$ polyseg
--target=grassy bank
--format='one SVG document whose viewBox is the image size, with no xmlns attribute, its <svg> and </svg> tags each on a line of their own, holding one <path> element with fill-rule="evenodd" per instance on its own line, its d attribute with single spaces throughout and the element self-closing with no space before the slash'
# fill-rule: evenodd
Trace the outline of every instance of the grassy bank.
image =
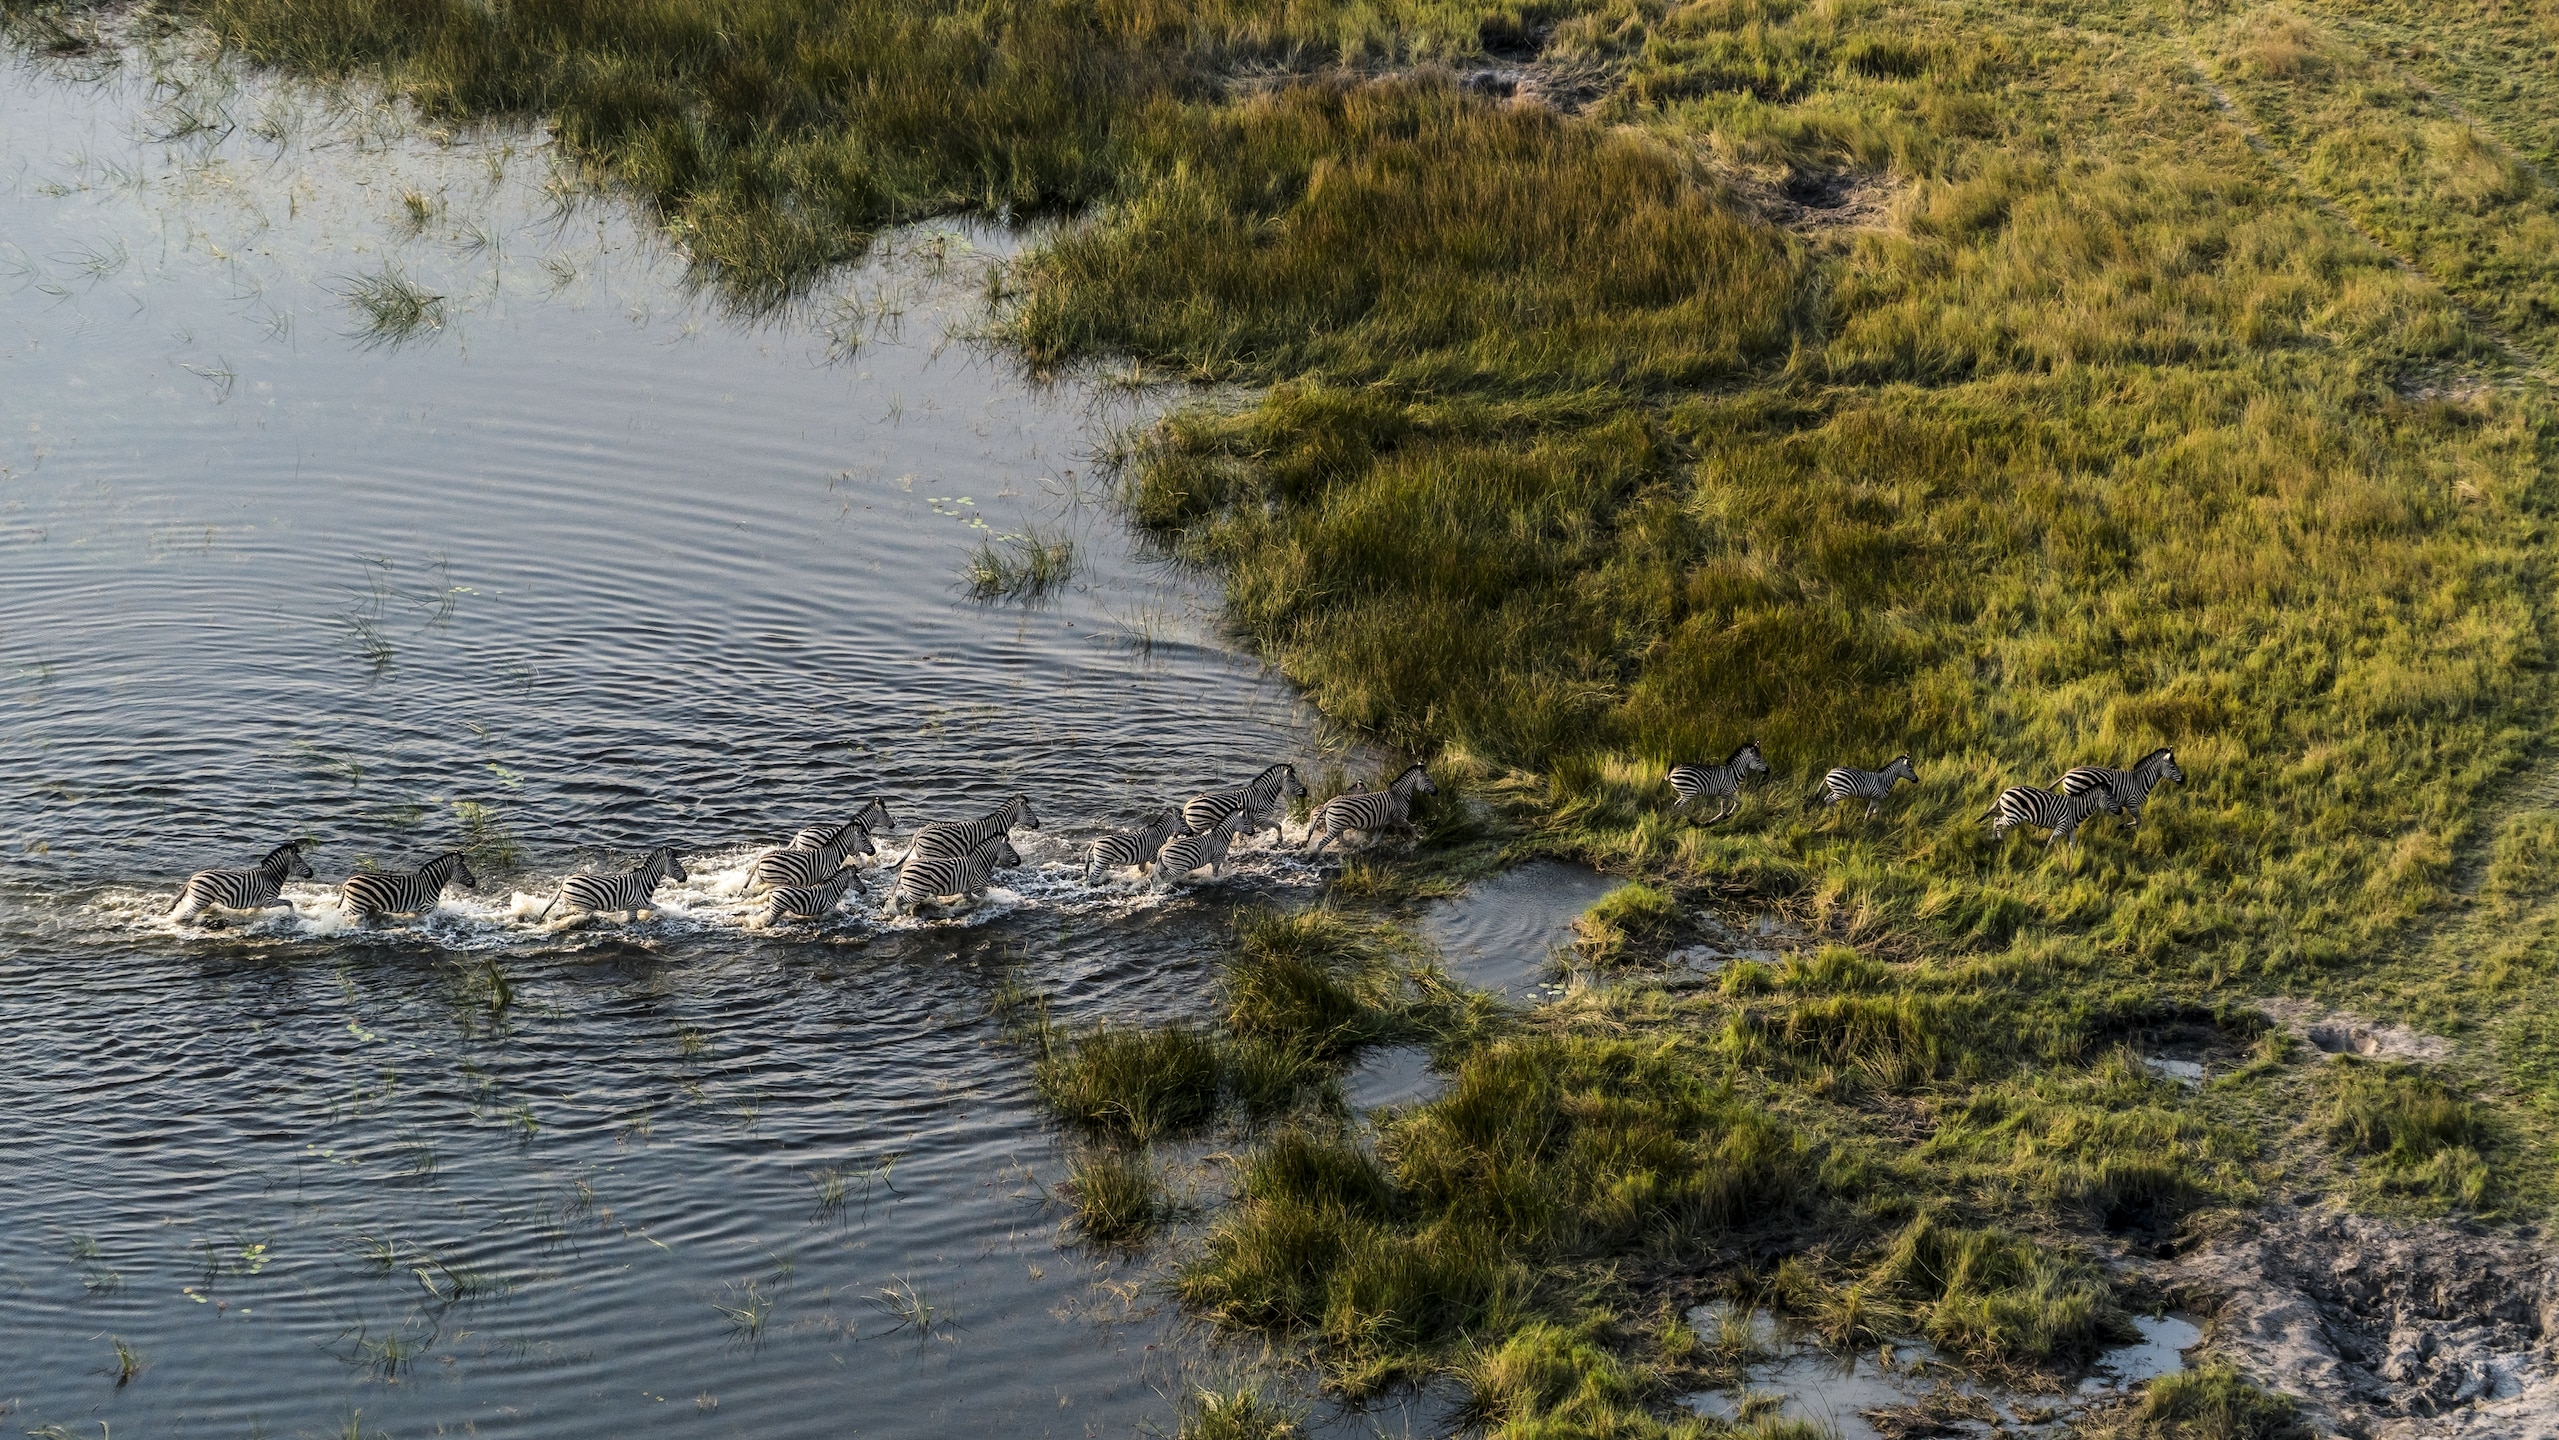
<svg viewBox="0 0 2559 1440">
<path fill-rule="evenodd" d="M 1364 929 L 1247 932 L 1216 1024 L 1185 1032 L 1026 1030 L 1046 1094 L 1086 1148 L 1070 1193 L 1097 1243 L 1139 1244 L 1167 1218 L 1155 1143 L 1227 1124 L 1247 1139 L 1235 1194 L 1179 1282 L 1199 1312 L 1304 1346 L 1344 1390 L 1452 1373 L 1504 1433 L 1645 1433 L 1667 1388 L 1739 1363 L 1678 1317 L 1706 1296 L 1775 1307 L 1847 1346 L 1918 1333 L 1985 1369 L 2067 1370 L 2145 1301 L 2099 1269 L 2280 1183 L 2383 1207 L 2520 1216 L 2545 1210 L 2559 1061 L 2559 791 L 2549 764 L 2553 369 L 2559 337 L 2559 86 L 2530 64 L 2559 34 L 2540 11 L 1980 0 L 1557 0 L 1545 4 L 712 0 L 175 0 L 163 10 L 258 62 L 385 83 L 441 122 L 539 115 L 592 178 L 650 207 L 714 282 L 751 307 L 778 304 L 890 223 L 944 211 L 1079 217 L 1003 277 L 997 323 L 1034 365 L 1134 357 L 1153 375 L 1245 383 L 1249 401 L 1180 411 L 1127 448 L 1128 505 L 1166 547 L 1221 571 L 1234 624 L 1339 720 L 1432 761 L 1446 791 L 1433 834 L 1585 856 L 1648 878 L 1667 902 L 1601 917 L 1592 958 L 1614 981 L 1508 1019 L 1418 980 L 1392 942 Z M 2100 818 L 2069 856 L 1989 840 L 1979 818 L 1999 788 L 2166 745 L 2189 773 L 2132 828 Z M 2352 1004 L 2459 1040 L 2434 1067 L 2321 1067 L 2261 1031 L 2244 1002 L 2280 990 Z M 1323 1097 L 1345 1059 L 1389 1038 L 1433 1044 L 1452 1087 L 1364 1144 Z M 1710 908 L 1780 912 L 1801 928 L 1794 955 L 1689 985 L 1653 966 L 1680 928 Z M 1731 822 L 1705 830 L 1667 811 L 1666 763 L 1721 757 L 1753 737 L 1776 769 Z M 1909 751 L 1922 777 L 1878 818 L 1814 810 L 1821 771 Z M 2123 1423 L 2279 1425 L 2215 1371 Z M 79 6 L 0 0 L 13 30 L 41 47 L 85 44 Z M 2190 1094 L 2139 1063 L 2165 1036 L 2217 1056 L 2226 1078 Z"/>
</svg>

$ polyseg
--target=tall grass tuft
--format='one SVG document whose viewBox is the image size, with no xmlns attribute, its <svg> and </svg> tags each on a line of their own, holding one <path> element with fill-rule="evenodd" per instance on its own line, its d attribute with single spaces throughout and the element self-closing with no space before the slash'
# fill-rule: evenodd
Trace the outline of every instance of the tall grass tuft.
<svg viewBox="0 0 2559 1440">
<path fill-rule="evenodd" d="M 1221 1069 L 1215 1041 L 1202 1031 L 1178 1027 L 1104 1027 L 1047 1043 L 1035 1063 L 1035 1080 L 1042 1099 L 1062 1118 L 1096 1135 L 1143 1143 L 1196 1130 L 1213 1118 L 1220 1091 Z"/>
<path fill-rule="evenodd" d="M 1034 600 L 1069 582 L 1075 569 L 1073 541 L 1065 537 L 1051 536 L 1034 527 L 1024 532 L 983 539 L 965 565 L 971 594 L 979 600 L 1009 599 Z"/>
<path fill-rule="evenodd" d="M 1158 1176 L 1141 1151 L 1101 1148 L 1082 1152 L 1071 1161 L 1063 1190 L 1078 1230 L 1091 1242 L 1108 1247 L 1133 1248 L 1150 1239 L 1171 1211 Z"/>
<path fill-rule="evenodd" d="M 427 291 L 394 264 L 386 263 L 379 271 L 347 280 L 341 293 L 359 322 L 358 336 L 365 344 L 395 347 L 442 330 L 446 322 L 445 296 Z"/>
</svg>

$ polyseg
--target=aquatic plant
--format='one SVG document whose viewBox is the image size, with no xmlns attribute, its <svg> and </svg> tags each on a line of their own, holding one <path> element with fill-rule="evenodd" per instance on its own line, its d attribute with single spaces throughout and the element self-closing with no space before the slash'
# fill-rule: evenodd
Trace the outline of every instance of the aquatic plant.
<svg viewBox="0 0 2559 1440">
<path fill-rule="evenodd" d="M 1171 1211 L 1157 1174 L 1142 1151 L 1105 1147 L 1083 1151 L 1072 1158 L 1062 1190 L 1077 1229 L 1090 1241 L 1102 1246 L 1129 1247 L 1145 1243 Z"/>
<path fill-rule="evenodd" d="M 429 292 L 394 264 L 386 262 L 378 272 L 343 280 L 341 294 L 359 320 L 358 339 L 369 345 L 398 346 L 441 331 L 446 323 L 445 296 Z"/>
<path fill-rule="evenodd" d="M 148 1361 L 120 1337 L 110 1337 L 114 1359 L 110 1374 L 114 1377 L 117 1389 L 121 1389 L 128 1385 L 148 1367 Z"/>
<path fill-rule="evenodd" d="M 972 596 L 983 601 L 1004 598 L 1025 600 L 1038 598 L 1070 580 L 1074 572 L 1074 547 L 1071 539 L 1047 534 L 1034 525 L 1026 531 L 983 539 L 967 561 L 967 576 Z"/>
<path fill-rule="evenodd" d="M 1302 1433 L 1299 1417 L 1268 1400 L 1260 1391 L 1248 1388 L 1226 1389 L 1197 1388 L 1184 1397 L 1183 1414 L 1175 1440 L 1288 1440 Z"/>
</svg>

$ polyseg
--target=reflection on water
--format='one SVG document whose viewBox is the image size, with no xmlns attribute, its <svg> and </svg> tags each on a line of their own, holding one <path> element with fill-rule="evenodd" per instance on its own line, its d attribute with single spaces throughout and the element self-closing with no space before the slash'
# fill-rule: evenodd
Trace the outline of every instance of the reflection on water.
<svg viewBox="0 0 2559 1440">
<path fill-rule="evenodd" d="M 1063 1247 L 1043 1190 L 1061 1168 L 1016 1055 L 983 1017 L 992 987 L 1019 966 L 1073 1019 L 1195 1009 L 1232 900 L 1309 885 L 1305 867 L 1255 850 L 1234 882 L 1183 896 L 1069 880 L 1075 841 L 1112 820 L 1312 747 L 1293 696 L 1208 643 L 1215 600 L 1134 554 L 1085 457 L 1132 405 L 1076 384 L 1039 385 L 946 332 L 971 320 L 997 233 L 923 232 L 787 324 L 741 324 L 681 287 L 681 265 L 612 207 L 560 206 L 540 147 L 518 136 L 425 141 L 380 114 L 178 67 L 175 86 L 138 63 L 91 85 L 0 60 L 0 846 L 0 1137 L 15 1181 L 0 1198 L 0 1338 L 14 1425 L 139 1434 L 691 1433 L 1112 1434 L 1169 1422 L 1193 1344 L 1121 1264 Z M 897 827 L 984 810 L 1022 790 L 1047 822 L 983 903 L 943 919 L 881 923 L 868 908 L 784 935 L 756 932 L 734 881 L 753 848 L 885 794 Z M 162 919 L 182 875 L 305 837 L 321 882 L 289 887 L 297 911 L 202 935 Z M 484 881 L 414 925 L 350 935 L 332 923 L 328 884 L 368 861 L 399 868 L 463 845 Z M 618 866 L 672 842 L 695 872 L 647 923 L 538 925 L 524 911 L 577 865 Z M 957 582 L 974 546 L 1031 530 L 1074 544 L 1078 576 L 1042 606 L 977 606 Z"/>
<path fill-rule="evenodd" d="M 1451 975 L 1465 983 L 1522 998 L 1535 990 L 1556 949 L 1572 940 L 1572 922 L 1596 901 L 1626 882 L 1576 864 L 1537 860 L 1472 885 L 1463 895 L 1430 908 L 1421 922 L 1421 933 L 1437 948 Z"/>
</svg>

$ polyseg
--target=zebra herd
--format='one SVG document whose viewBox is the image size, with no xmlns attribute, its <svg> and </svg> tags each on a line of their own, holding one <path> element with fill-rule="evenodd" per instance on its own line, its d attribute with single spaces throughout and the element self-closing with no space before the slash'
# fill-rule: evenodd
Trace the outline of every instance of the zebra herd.
<svg viewBox="0 0 2559 1440">
<path fill-rule="evenodd" d="M 1089 886 L 1112 870 L 1136 870 L 1160 883 L 1206 870 L 1216 878 L 1237 838 L 1280 829 L 1287 803 L 1308 793 L 1290 763 L 1271 764 L 1244 785 L 1207 792 L 1158 811 L 1133 830 L 1103 834 L 1089 845 L 1082 877 Z M 886 801 L 873 797 L 849 819 L 808 827 L 750 862 L 745 893 L 766 895 L 763 925 L 821 919 L 835 912 L 848 891 L 869 895 L 858 861 L 879 853 L 873 834 L 891 823 Z M 1013 830 L 1040 826 L 1027 795 L 1016 795 L 976 820 L 938 821 L 919 827 L 898 859 L 883 911 L 984 892 L 996 872 L 1024 864 L 1011 842 Z M 2002 790 L 1987 818 L 1994 842 L 2019 826 L 2050 830 L 2047 843 L 2075 847 L 2075 833 L 2093 814 L 2116 813 L 2132 828 L 2157 785 L 2187 778 L 2165 746 L 2122 769 L 2080 765 L 2050 787 L 2018 786 Z M 1361 782 L 1312 809 L 1305 851 L 1312 858 L 1346 836 L 1410 828 L 1413 797 L 1437 791 L 1423 766 L 1415 763 L 1378 791 Z M 204 870 L 189 877 L 169 915 L 183 923 L 206 911 L 252 911 L 291 904 L 280 895 L 285 880 L 314 878 L 296 843 L 274 848 L 253 868 Z M 357 872 L 340 886 L 340 911 L 358 927 L 382 917 L 422 914 L 435 908 L 448 884 L 478 885 L 462 853 L 453 850 L 408 873 Z M 660 845 L 630 871 L 568 875 L 539 913 L 646 915 L 661 883 L 689 879 L 674 846 Z M 1745 743 L 1720 764 L 1680 764 L 1667 773 L 1679 809 L 1709 797 L 1720 807 L 1706 823 L 1715 824 L 1739 811 L 1744 782 L 1771 769 L 1756 742 Z M 1838 766 L 1823 776 L 1824 808 L 1863 799 L 1871 819 L 1903 782 L 1919 783 L 1911 757 L 1903 753 L 1876 771 Z"/>
<path fill-rule="evenodd" d="M 2014 827 L 2049 829 L 2047 847 L 2060 842 L 2073 851 L 2078 828 L 2095 813 L 2120 813 L 2129 828 L 2138 826 L 2142 807 L 2155 787 L 2164 782 L 2184 783 L 2186 777 L 2169 747 L 2161 747 L 2123 769 L 2081 765 L 2068 770 L 2052 788 L 2017 786 L 2003 790 L 1982 818 L 1991 821 L 1991 838 L 1998 842 Z M 1678 796 L 1673 808 L 1683 808 L 1703 796 L 1717 800 L 1721 808 L 1706 823 L 1717 823 L 1739 810 L 1742 785 L 1749 777 L 1771 772 L 1756 741 L 1746 742 L 1721 764 L 1673 766 L 1666 777 Z M 1919 783 L 1910 755 L 1902 754 L 1877 771 L 1842 766 L 1828 771 L 1823 780 L 1825 810 L 1854 798 L 1868 801 L 1867 817 L 1877 814 L 1901 780 Z"/>
<path fill-rule="evenodd" d="M 1156 814 L 1136 830 L 1103 835 L 1089 846 L 1083 879 L 1090 885 L 1109 869 L 1136 869 L 1159 883 L 1207 870 L 1215 879 L 1237 838 L 1279 828 L 1288 801 L 1308 795 L 1291 764 L 1271 764 L 1244 785 L 1202 793 Z M 759 853 L 747 868 L 745 893 L 766 895 L 763 925 L 821 919 L 835 912 L 848 891 L 868 895 L 858 860 L 879 854 L 873 835 L 892 823 L 884 799 L 868 798 L 850 819 L 806 827 L 781 846 Z M 1014 830 L 1040 828 L 1029 797 L 1017 794 L 983 817 L 922 825 L 898 859 L 883 910 L 891 916 L 914 903 L 982 894 L 996 872 L 1024 864 L 1010 837 Z M 449 884 L 478 885 L 461 851 L 445 852 L 411 873 L 358 872 L 342 882 L 339 907 L 347 920 L 362 928 L 380 917 L 418 915 L 435 909 Z M 674 846 L 660 845 L 630 871 L 570 874 L 534 918 L 583 913 L 636 917 L 650 913 L 658 886 L 690 879 Z M 255 868 L 202 870 L 188 879 L 168 917 L 186 923 L 205 911 L 252 911 L 291 905 L 280 893 L 285 879 L 315 877 L 295 842 L 272 849 Z M 1308 829 L 1311 855 L 1345 836 L 1411 827 L 1412 799 L 1436 791 L 1421 765 L 1412 765 L 1380 792 L 1362 783 L 1314 808 Z"/>
</svg>

